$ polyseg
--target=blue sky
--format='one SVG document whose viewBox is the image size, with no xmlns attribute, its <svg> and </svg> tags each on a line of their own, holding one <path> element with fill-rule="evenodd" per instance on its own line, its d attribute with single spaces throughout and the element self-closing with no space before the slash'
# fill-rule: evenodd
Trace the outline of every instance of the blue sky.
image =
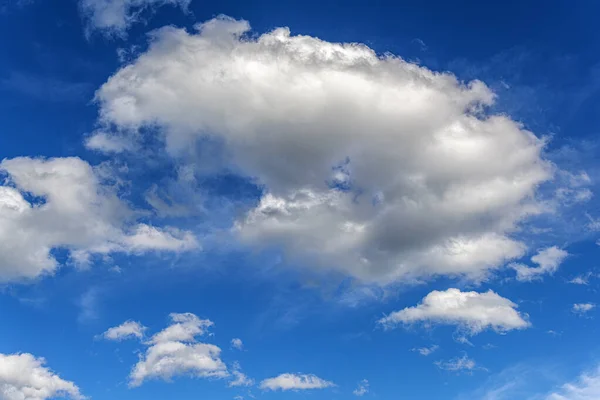
<svg viewBox="0 0 600 400">
<path fill-rule="evenodd" d="M 600 41 L 596 20 L 600 6 L 592 2 L 448 2 L 221 1 L 212 3 L 190 0 L 3 0 L 0 13 L 0 400 L 89 399 L 372 399 L 590 400 L 600 398 L 600 360 L 598 312 L 600 213 L 597 195 L 599 169 Z"/>
</svg>

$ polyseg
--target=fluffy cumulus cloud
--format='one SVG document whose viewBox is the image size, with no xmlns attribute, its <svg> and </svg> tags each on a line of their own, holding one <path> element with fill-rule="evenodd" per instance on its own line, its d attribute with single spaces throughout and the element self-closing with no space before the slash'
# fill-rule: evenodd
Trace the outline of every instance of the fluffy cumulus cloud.
<svg viewBox="0 0 600 400">
<path fill-rule="evenodd" d="M 135 148 L 137 140 L 158 129 L 170 155 L 181 158 L 202 137 L 224 144 L 224 158 L 239 172 L 267 188 L 259 204 L 236 222 L 234 231 L 247 245 L 277 245 L 293 256 L 312 258 L 311 266 L 331 268 L 365 281 L 381 283 L 443 275 L 481 280 L 508 261 L 523 256 L 527 246 L 512 235 L 526 217 L 544 211 L 535 198 L 536 186 L 552 177 L 552 166 L 540 156 L 545 142 L 505 115 L 488 115 L 486 108 L 494 102 L 494 94 L 482 81 L 461 82 L 450 73 L 439 73 L 390 55 L 380 56 L 363 44 L 332 43 L 309 36 L 293 35 L 284 27 L 258 36 L 248 35 L 249 23 L 222 17 L 197 25 L 195 33 L 170 27 L 154 31 L 149 49 L 117 72 L 98 91 L 100 138 L 87 141 L 90 148 L 105 149 Z"/>
<path fill-rule="evenodd" d="M 73 399 L 80 400 L 84 399 L 80 392 L 79 388 L 72 382 L 64 380 L 45 366 L 45 360 L 26 353 L 16 354 L 0 354 L 0 399 L 5 400 L 43 400 L 57 398 Z"/>
<path fill-rule="evenodd" d="M 581 375 L 577 381 L 563 385 L 559 390 L 549 395 L 546 400 L 595 400 L 600 398 L 600 367 L 593 371 Z"/>
<path fill-rule="evenodd" d="M 285 373 L 276 377 L 263 380 L 260 384 L 260 389 L 273 391 L 282 390 L 280 391 L 295 390 L 323 389 L 335 386 L 334 383 L 325 380 L 311 374 L 299 374 Z"/>
<path fill-rule="evenodd" d="M 384 328 L 392 328 L 400 324 L 426 323 L 456 325 L 468 334 L 475 335 L 487 329 L 491 329 L 497 332 L 505 332 L 517 329 L 524 329 L 530 326 L 525 316 L 516 310 L 517 305 L 508 299 L 502 297 L 490 290 L 483 293 L 473 292 L 464 292 L 452 288 L 445 291 L 432 291 L 416 306 L 407 308 L 392 313 L 378 321 Z"/>
<path fill-rule="evenodd" d="M 205 334 L 207 329 L 214 324 L 209 320 L 204 320 L 191 313 L 174 313 L 170 315 L 172 323 L 168 327 L 152 336 L 146 344 L 147 348 L 137 364 L 133 368 L 130 375 L 130 386 L 135 387 L 139 386 L 148 379 L 160 379 L 168 381 L 177 376 L 189 376 L 203 378 L 224 378 L 229 376 L 226 366 L 220 358 L 221 349 L 215 345 L 197 342 L 196 337 Z"/>
<path fill-rule="evenodd" d="M 517 273 L 516 278 L 520 281 L 532 281 L 540 278 L 544 275 L 553 275 L 568 255 L 566 251 L 554 246 L 540 250 L 536 255 L 530 258 L 532 262 L 538 266 L 536 267 L 531 267 L 521 264 L 512 264 L 511 266 Z"/>
<path fill-rule="evenodd" d="M 131 25 L 136 22 L 140 21 L 142 12 L 150 12 L 159 7 L 166 5 L 179 6 L 185 11 L 192 0 L 80 0 L 80 9 L 83 16 L 87 21 L 87 27 L 89 31 L 97 30 L 107 35 L 112 35 L 123 36 Z"/>
<path fill-rule="evenodd" d="M 127 321 L 122 324 L 118 326 L 111 328 L 104 332 L 102 336 L 107 340 L 120 341 L 133 338 L 140 339 L 144 338 L 144 333 L 147 328 L 138 322 L 134 321 Z"/>
<path fill-rule="evenodd" d="M 59 265 L 52 252 L 56 249 L 67 249 L 74 263 L 89 264 L 91 255 L 115 252 L 140 253 L 152 250 L 179 251 L 190 250 L 199 247 L 196 239 L 191 233 L 172 228 L 159 228 L 136 222 L 137 213 L 119 198 L 113 185 L 105 179 L 103 171 L 78 158 L 39 159 L 23 157 L 3 160 L 0 164 L 0 174 L 4 175 L 4 182 L 0 186 L 0 282 L 31 278 L 54 272 Z"/>
</svg>

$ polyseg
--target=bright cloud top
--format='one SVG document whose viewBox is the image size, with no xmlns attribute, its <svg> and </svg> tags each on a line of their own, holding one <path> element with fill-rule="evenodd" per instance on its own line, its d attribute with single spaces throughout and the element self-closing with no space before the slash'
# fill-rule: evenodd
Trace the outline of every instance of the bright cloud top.
<svg viewBox="0 0 600 400">
<path fill-rule="evenodd" d="M 491 329 L 497 332 L 504 332 L 516 329 L 524 329 L 530 326 L 524 315 L 520 314 L 516 309 L 517 305 L 509 300 L 500 296 L 491 290 L 483 293 L 471 292 L 462 292 L 458 289 L 451 288 L 445 291 L 433 291 L 424 298 L 419 305 L 394 312 L 378 321 L 384 328 L 392 328 L 399 324 L 411 324 L 424 322 L 438 324 L 456 325 L 471 335 L 477 334 L 487 329 Z"/>
<path fill-rule="evenodd" d="M 582 374 L 576 382 L 566 384 L 558 391 L 549 395 L 546 400 L 595 400 L 600 398 L 600 368 L 597 369 L 588 373 Z"/>
<path fill-rule="evenodd" d="M 28 353 L 4 355 L 0 353 L 0 399 L 5 400 L 44 400 L 58 397 L 79 400 L 85 399 L 80 393 L 79 388 L 72 382 L 64 380 L 44 366 L 45 362 L 44 358 L 38 358 Z"/>
<path fill-rule="evenodd" d="M 139 21 L 143 12 L 151 12 L 155 9 L 162 6 L 167 5 L 179 6 L 182 10 L 187 10 L 191 0 L 80 0 L 80 8 L 83 15 L 87 20 L 88 26 L 88 30 L 98 30 L 107 35 L 112 35 L 123 36 L 132 24 Z"/>
<path fill-rule="evenodd" d="M 192 233 L 173 228 L 159 228 L 136 222 L 136 212 L 120 199 L 114 186 L 104 178 L 101 167 L 93 167 L 77 157 L 45 159 L 22 157 L 0 161 L 0 173 L 8 176 L 0 190 L 0 282 L 34 278 L 40 275 L 53 273 L 59 264 L 50 252 L 56 248 L 68 249 L 72 261 L 78 264 L 87 264 L 94 254 L 104 255 L 114 252 L 139 253 L 155 250 L 180 252 L 198 248 L 197 240 Z"/>
<path fill-rule="evenodd" d="M 126 321 L 126 322 L 118 326 L 111 328 L 104 332 L 102 336 L 107 340 L 120 341 L 133 338 L 141 339 L 144 337 L 144 333 L 147 328 L 142 325 L 138 322 L 132 321 Z"/>
<path fill-rule="evenodd" d="M 163 330 L 155 334 L 146 344 L 147 348 L 137 364 L 133 368 L 130 375 L 130 386 L 135 387 L 139 386 L 148 379 L 160 379 L 168 381 L 177 376 L 189 376 L 203 378 L 223 378 L 229 376 L 226 365 L 220 359 L 221 349 L 215 345 L 196 342 L 196 337 L 205 333 L 207 328 L 214 324 L 210 321 L 201 319 L 190 313 L 179 314 L 174 313 L 170 315 L 172 324 Z"/>
<path fill-rule="evenodd" d="M 554 274 L 558 269 L 560 265 L 566 258 L 569 254 L 565 251 L 555 246 L 540 250 L 537 254 L 531 257 L 531 261 L 539 266 L 535 267 L 531 267 L 521 264 L 514 264 L 510 266 L 515 269 L 517 274 L 516 278 L 520 281 L 532 281 L 537 279 L 541 279 L 542 276 L 547 274 L 550 275 Z"/>
<path fill-rule="evenodd" d="M 485 279 L 489 272 L 524 254 L 527 246 L 510 236 L 528 215 L 543 212 L 534 197 L 537 185 L 551 178 L 551 165 L 540 157 L 545 142 L 505 115 L 485 115 L 485 108 L 493 103 L 494 95 L 480 80 L 462 84 L 453 74 L 436 72 L 392 56 L 379 56 L 364 44 L 332 43 L 308 36 L 292 36 L 286 27 L 256 37 L 247 35 L 249 23 L 222 17 L 198 25 L 195 33 L 169 27 L 154 31 L 149 49 L 132 63 L 119 70 L 97 91 L 102 140 L 89 139 L 88 147 L 102 149 L 134 148 L 145 126 L 159 127 L 170 155 L 181 156 L 200 138 L 208 137 L 224 144 L 226 158 L 244 175 L 254 178 L 269 190 L 256 207 L 237 221 L 235 231 L 245 243 L 261 246 L 277 244 L 294 256 L 314 258 L 308 265 L 326 266 L 360 279 L 381 283 L 441 275 Z M 110 146 L 111 135 L 117 145 Z"/>
<path fill-rule="evenodd" d="M 276 377 L 263 380 L 260 384 L 260 389 L 273 391 L 282 390 L 280 391 L 295 390 L 323 389 L 335 386 L 333 383 L 322 379 L 312 374 L 297 374 L 285 373 Z"/>
</svg>

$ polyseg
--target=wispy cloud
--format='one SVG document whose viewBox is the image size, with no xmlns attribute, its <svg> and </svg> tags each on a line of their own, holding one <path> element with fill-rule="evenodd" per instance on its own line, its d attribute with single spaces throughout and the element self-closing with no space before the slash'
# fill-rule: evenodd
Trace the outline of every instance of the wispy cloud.
<svg viewBox="0 0 600 400">
<path fill-rule="evenodd" d="M 21 72 L 12 72 L 8 77 L 0 79 L 0 90 L 9 91 L 41 101 L 52 102 L 71 102 L 84 101 L 93 94 L 93 88 L 90 83 L 69 81 L 54 77 L 43 76 Z"/>
</svg>

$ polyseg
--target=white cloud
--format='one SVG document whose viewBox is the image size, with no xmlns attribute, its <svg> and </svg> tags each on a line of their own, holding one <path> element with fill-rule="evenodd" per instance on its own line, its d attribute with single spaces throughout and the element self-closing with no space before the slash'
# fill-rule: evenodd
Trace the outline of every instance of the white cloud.
<svg viewBox="0 0 600 400">
<path fill-rule="evenodd" d="M 96 132 L 84 141 L 85 145 L 88 149 L 99 151 L 105 153 L 119 153 L 128 150 L 133 150 L 130 142 L 118 136 L 112 135 L 108 133 L 104 132 Z"/>
<path fill-rule="evenodd" d="M 588 174 L 584 171 L 580 171 L 579 173 L 574 173 L 560 170 L 562 171 L 558 171 L 558 179 L 564 186 L 558 188 L 555 192 L 555 196 L 559 203 L 565 206 L 570 206 L 589 201 L 593 196 L 593 192 L 588 188 L 592 183 L 592 181 Z"/>
<path fill-rule="evenodd" d="M 574 284 L 584 285 L 588 285 L 589 283 L 589 279 L 596 276 L 592 272 L 588 272 L 588 273 L 580 275 L 577 276 L 570 280 L 569 283 Z"/>
<path fill-rule="evenodd" d="M 423 356 L 427 356 L 431 354 L 439 349 L 439 346 L 437 345 L 433 345 L 429 347 L 414 348 L 410 351 L 417 352 Z"/>
<path fill-rule="evenodd" d="M 198 243 L 194 235 L 188 231 L 183 231 L 176 228 L 164 228 L 160 229 L 155 227 L 144 224 L 138 224 L 131 234 L 123 239 L 124 244 L 129 251 L 138 252 L 143 252 L 157 249 L 161 250 L 178 252 L 192 250 L 199 247 Z"/>
<path fill-rule="evenodd" d="M 569 283 L 574 284 L 584 285 L 588 285 L 588 277 L 584 276 L 578 276 L 569 281 Z"/>
<path fill-rule="evenodd" d="M 505 332 L 516 329 L 524 329 L 530 326 L 525 316 L 518 312 L 516 304 L 490 290 L 484 293 L 470 292 L 462 292 L 458 289 L 451 288 L 445 291 L 433 291 L 424 298 L 419 305 L 394 312 L 378 321 L 384 328 L 392 328 L 399 324 L 411 324 L 424 322 L 438 324 L 456 325 L 467 333 L 473 335 L 477 334 L 487 329 L 491 329 L 497 332 Z"/>
<path fill-rule="evenodd" d="M 569 254 L 564 250 L 561 249 L 556 246 L 552 246 L 541 250 L 535 255 L 531 259 L 532 262 L 538 265 L 537 267 L 531 267 L 521 264 L 512 264 L 511 266 L 517 273 L 516 278 L 520 281 L 532 281 L 537 279 L 541 279 L 542 276 L 547 274 L 551 275 L 556 272 L 560 265 Z"/>
<path fill-rule="evenodd" d="M 572 308 L 572 312 L 578 314 L 582 315 L 587 313 L 592 310 L 596 307 L 596 305 L 592 303 L 577 303 L 579 304 L 574 304 Z"/>
<path fill-rule="evenodd" d="M 206 330 L 214 325 L 212 321 L 208 320 L 203 320 L 191 313 L 172 313 L 170 316 L 172 324 L 163 330 L 154 335 L 150 340 L 150 342 L 155 344 L 163 342 L 175 341 L 188 342 L 194 341 L 196 336 L 202 335 L 206 334 Z"/>
<path fill-rule="evenodd" d="M 209 320 L 203 320 L 190 313 L 179 314 L 174 313 L 170 315 L 172 324 L 163 330 L 153 335 L 147 343 L 148 347 L 132 370 L 130 376 L 130 386 L 135 387 L 139 386 L 148 379 L 160 379 L 168 381 L 177 376 L 188 376 L 204 378 L 224 378 L 229 376 L 226 366 L 220 358 L 221 349 L 213 344 L 197 343 L 196 337 L 205 333 L 207 329 L 214 324 Z"/>
<path fill-rule="evenodd" d="M 333 383 L 322 379 L 312 374 L 297 374 L 285 373 L 276 377 L 263 380 L 260 384 L 260 388 L 264 390 L 270 390 L 275 391 L 280 390 L 284 391 L 289 390 L 298 390 L 321 389 L 327 388 L 335 386 Z"/>
<path fill-rule="evenodd" d="M 84 292 L 78 300 L 79 311 L 78 320 L 80 323 L 84 323 L 98 319 L 99 309 L 99 305 L 100 293 L 99 289 L 95 287 L 91 287 Z"/>
<path fill-rule="evenodd" d="M 369 384 L 368 380 L 365 379 L 360 382 L 359 382 L 357 387 L 353 392 L 354 395 L 360 397 L 368 393 L 369 391 Z"/>
<path fill-rule="evenodd" d="M 235 362 L 232 367 L 231 374 L 234 379 L 227 384 L 231 387 L 250 386 L 254 385 L 254 380 L 250 378 L 241 372 L 241 368 L 239 363 Z"/>
<path fill-rule="evenodd" d="M 87 23 L 88 33 L 94 30 L 97 30 L 108 36 L 124 36 L 127 30 L 132 24 L 140 21 L 142 13 L 152 11 L 159 7 L 167 5 L 177 6 L 186 12 L 191 0 L 80 0 L 80 10 Z"/>
<path fill-rule="evenodd" d="M 231 346 L 235 349 L 242 350 L 243 348 L 243 344 L 242 340 L 238 338 L 235 338 L 231 340 Z"/>
<path fill-rule="evenodd" d="M 456 372 L 465 371 L 470 372 L 478 368 L 475 361 L 471 359 L 465 354 L 464 356 L 451 359 L 447 361 L 437 361 L 434 363 L 438 368 L 449 371 Z"/>
<path fill-rule="evenodd" d="M 45 366 L 45 360 L 27 353 L 15 354 L 0 354 L 0 399 L 5 400 L 44 400 L 58 397 L 72 399 L 76 399 L 80 400 L 84 399 L 80 392 L 79 388 L 72 382 L 64 380 Z"/>
<path fill-rule="evenodd" d="M 140 339 L 140 340 L 144 337 L 144 333 L 147 328 L 138 322 L 134 321 L 127 321 L 122 324 L 118 326 L 110 328 L 102 335 L 105 339 L 109 340 L 120 341 L 127 339 L 134 338 Z"/>
<path fill-rule="evenodd" d="M 52 249 L 61 248 L 68 250 L 72 261 L 78 264 L 86 264 L 94 254 L 107 254 L 113 252 L 140 253 L 153 250 L 172 251 L 178 252 L 199 248 L 198 244 L 193 234 L 172 228 L 158 228 L 136 222 L 137 213 L 118 197 L 116 190 L 110 183 L 106 182 L 105 171 L 100 167 L 95 168 L 78 158 L 37 159 L 24 157 L 4 160 L 0 163 L 0 172 L 8 177 L 0 188 L 0 282 L 15 280 L 30 279 L 46 274 L 52 274 L 58 267 L 58 263 L 51 253 Z"/>
<path fill-rule="evenodd" d="M 549 395 L 546 400 L 596 400 L 600 398 L 600 368 L 595 369 L 595 370 L 582 374 L 576 382 L 568 383 L 562 386 L 560 390 Z"/>
<path fill-rule="evenodd" d="M 482 111 L 493 102 L 494 94 L 479 80 L 464 84 L 448 73 L 437 73 L 393 56 L 378 56 L 365 45 L 331 43 L 308 36 L 292 36 L 286 27 L 258 36 L 245 36 L 250 24 L 223 17 L 198 25 L 195 33 L 169 27 L 155 31 L 148 51 L 113 75 L 97 92 L 102 130 L 110 130 L 122 140 L 136 141 L 145 126 L 158 127 L 172 157 L 182 156 L 199 138 L 209 136 L 224 143 L 229 160 L 246 176 L 253 177 L 269 191 L 255 208 L 238 220 L 234 230 L 245 243 L 258 246 L 279 245 L 296 257 L 313 257 L 315 268 L 329 267 L 366 281 L 381 283 L 441 275 L 462 276 L 475 280 L 485 279 L 490 272 L 523 255 L 527 246 L 511 236 L 527 216 L 545 211 L 533 198 L 537 185 L 551 178 L 552 166 L 540 157 L 545 142 L 505 115 L 487 115 Z"/>
</svg>

